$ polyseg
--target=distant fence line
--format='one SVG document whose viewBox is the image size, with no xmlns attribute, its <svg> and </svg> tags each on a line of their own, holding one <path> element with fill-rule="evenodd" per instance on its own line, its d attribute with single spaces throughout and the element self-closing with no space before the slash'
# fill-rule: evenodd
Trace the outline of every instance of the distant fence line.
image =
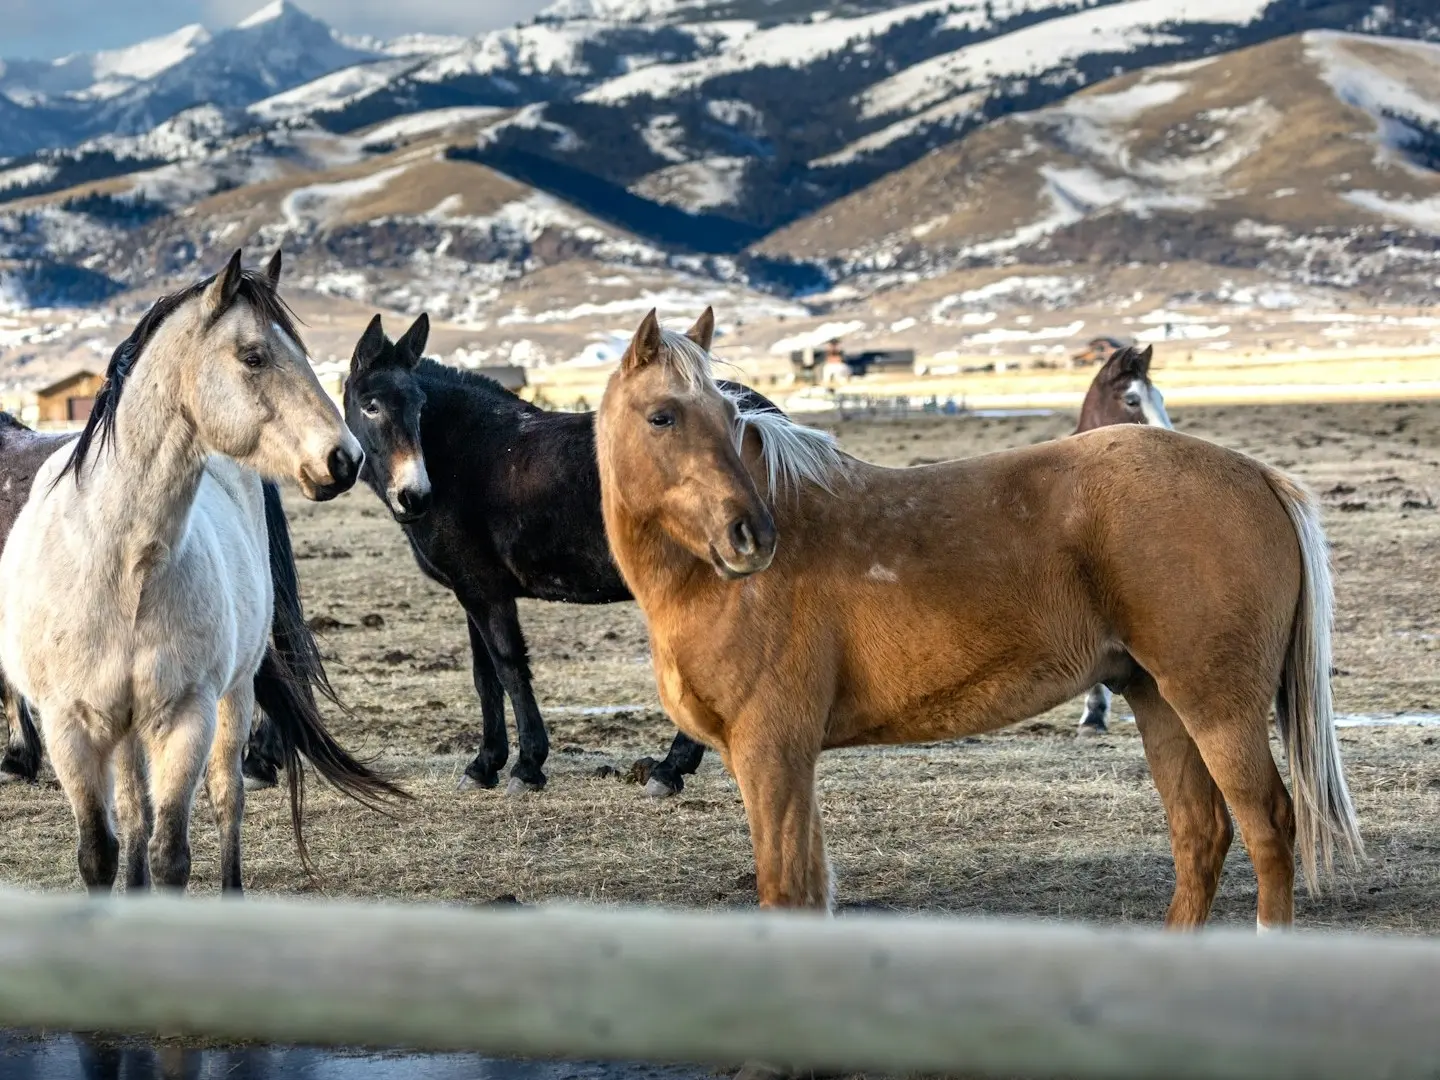
<svg viewBox="0 0 1440 1080">
<path fill-rule="evenodd" d="M 1349 1080 L 1370 1076 L 1432 1079 L 1440 1066 L 1440 943 L 1335 935 L 1103 931 L 1053 924 L 949 920 L 569 908 L 490 910 L 324 903 L 47 897 L 0 893 L 0 1028 L 184 1035 L 262 1042 L 476 1051 L 494 1055 L 730 1064 L 754 1060 L 807 1069 L 1122 1080 Z"/>
</svg>

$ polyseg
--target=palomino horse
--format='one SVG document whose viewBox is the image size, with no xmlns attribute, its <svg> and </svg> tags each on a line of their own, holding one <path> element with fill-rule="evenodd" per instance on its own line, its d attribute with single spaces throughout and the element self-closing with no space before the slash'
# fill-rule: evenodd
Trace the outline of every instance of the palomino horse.
<svg viewBox="0 0 1440 1080">
<path fill-rule="evenodd" d="M 326 775 L 360 798 L 399 792 L 341 752 L 324 731 L 303 674 L 294 670 L 300 612 L 279 492 L 253 472 L 294 476 L 309 499 L 329 499 L 353 485 L 361 451 L 316 380 L 288 310 L 278 296 L 279 252 L 263 275 L 243 270 L 238 250 L 221 274 L 158 301 L 115 352 L 86 427 L 74 444 L 57 450 L 42 467 L 0 556 L 0 665 L 17 691 L 36 706 L 52 764 L 77 818 L 80 874 L 91 890 L 108 891 L 117 875 L 120 850 L 110 822 L 114 805 L 124 833 L 127 887 L 185 888 L 190 877 L 189 817 L 203 773 L 221 836 L 222 888 L 241 888 L 240 834 L 244 795 L 240 764 L 257 698 L 290 748 L 293 816 L 299 833 L 298 752 L 311 757 Z M 86 584 L 85 604 L 74 604 L 76 582 Z"/>
<path fill-rule="evenodd" d="M 1259 879 L 1258 923 L 1264 928 L 1292 923 L 1295 840 L 1309 881 L 1339 848 L 1358 855 L 1362 845 L 1338 755 L 1329 686 L 1331 589 L 1325 542 L 1314 503 L 1292 479 L 1244 455 L 1174 432 L 1127 425 L 1021 449 L 926 467 L 884 469 L 840 453 L 829 435 L 800 427 L 782 416 L 741 414 L 711 380 L 709 356 L 694 337 L 661 331 L 652 312 L 642 323 L 602 398 L 597 431 L 604 517 L 613 552 L 648 621 L 660 697 L 677 726 L 717 749 L 738 781 L 750 824 L 762 905 L 825 908 L 832 890 L 814 784 L 817 759 L 825 748 L 939 740 L 997 729 L 1055 706 L 1098 680 L 1120 687 L 1132 706 L 1168 817 L 1177 876 L 1167 924 L 1192 927 L 1206 921 L 1232 834 L 1227 805 L 1233 810 Z M 1294 804 L 1271 757 L 1266 729 L 1272 701 L 1289 754 Z"/>
<path fill-rule="evenodd" d="M 1096 373 L 1083 400 L 1076 434 L 1115 424 L 1133 423 L 1173 429 L 1160 392 L 1150 381 L 1149 372 L 1154 347 L 1142 349 L 1128 346 L 1115 351 Z M 1102 734 L 1106 731 L 1112 693 L 1103 683 L 1095 685 L 1088 693 L 1078 731 L 1083 735 Z"/>
<path fill-rule="evenodd" d="M 389 341 L 377 314 L 355 347 L 344 393 L 346 421 L 366 452 L 361 475 L 403 529 L 421 571 L 453 592 L 467 617 L 474 683 L 483 716 L 482 746 L 465 771 L 466 780 L 482 788 L 496 787 L 509 753 L 503 706 L 508 694 L 515 720 L 519 753 L 506 790 L 517 792 L 544 786 L 548 736 L 532 690 L 527 648 L 515 600 L 524 597 L 583 604 L 611 603 L 632 598 L 610 555 L 601 514 L 593 413 L 548 413 L 512 394 L 491 379 L 423 358 L 429 321 L 423 313 L 396 343 Z M 703 747 L 679 732 L 663 762 L 637 762 L 648 795 L 677 794 L 703 757 Z M 776 408 L 756 392 L 737 385 L 726 388 L 756 410 Z"/>
</svg>

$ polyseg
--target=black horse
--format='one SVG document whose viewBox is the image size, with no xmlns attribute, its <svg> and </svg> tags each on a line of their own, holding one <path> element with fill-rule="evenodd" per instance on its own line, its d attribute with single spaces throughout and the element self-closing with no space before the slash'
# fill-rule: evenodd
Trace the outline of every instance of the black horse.
<svg viewBox="0 0 1440 1080">
<path fill-rule="evenodd" d="M 430 323 L 423 313 L 397 343 L 390 342 L 377 314 L 355 347 L 344 393 L 345 421 L 366 452 L 361 476 L 402 526 L 421 571 L 453 592 L 467 615 L 475 687 L 481 703 L 484 742 L 464 774 L 480 787 L 495 787 L 509 755 L 503 700 L 508 694 L 515 717 L 519 750 L 508 791 L 543 788 L 549 739 L 532 690 L 527 648 L 516 610 L 519 597 L 595 605 L 632 599 L 610 554 L 603 526 L 593 413 L 550 413 L 522 400 L 491 379 L 422 358 Z M 676 794 L 701 762 L 703 746 L 678 733 L 663 762 L 646 758 L 637 764 L 651 794 Z M 708 350 L 713 332 L 713 315 L 708 309 L 690 334 Z M 752 407 L 776 407 L 747 387 L 731 386 Z"/>
</svg>

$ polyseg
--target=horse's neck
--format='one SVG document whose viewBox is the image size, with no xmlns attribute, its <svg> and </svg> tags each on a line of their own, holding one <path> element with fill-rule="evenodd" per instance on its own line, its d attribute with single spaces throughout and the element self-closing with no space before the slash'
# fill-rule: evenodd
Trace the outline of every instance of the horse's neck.
<svg viewBox="0 0 1440 1080">
<path fill-rule="evenodd" d="M 670 540 L 656 521 L 641 520 L 631 514 L 620 501 L 613 483 L 607 477 L 602 486 L 602 511 L 611 552 L 627 586 L 654 628 L 656 615 L 668 604 L 688 605 L 699 598 L 699 591 L 718 582 L 712 568 Z"/>
<path fill-rule="evenodd" d="M 204 471 L 207 456 L 194 429 L 173 397 L 174 381 L 160 363 L 148 366 L 142 361 L 118 403 L 112 445 L 92 451 L 92 465 L 79 490 L 95 533 L 92 539 L 97 547 L 107 546 L 123 564 L 119 569 L 142 572 L 167 556 L 183 534 Z"/>
</svg>

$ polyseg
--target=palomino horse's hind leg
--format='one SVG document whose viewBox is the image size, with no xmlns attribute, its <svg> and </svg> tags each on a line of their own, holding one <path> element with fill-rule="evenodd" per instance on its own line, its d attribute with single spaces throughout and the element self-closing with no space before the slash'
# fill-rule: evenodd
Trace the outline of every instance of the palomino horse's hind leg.
<svg viewBox="0 0 1440 1080">
<path fill-rule="evenodd" d="M 119 820 L 124 858 L 126 891 L 148 890 L 150 884 L 148 854 L 148 844 L 153 832 L 153 814 L 150 801 L 143 751 L 136 736 L 132 733 L 121 740 L 116 746 L 113 759 L 117 815 Z"/>
<path fill-rule="evenodd" d="M 119 845 L 112 826 L 110 801 L 111 783 L 108 759 L 111 747 L 92 741 L 83 707 L 56 707 L 41 711 L 41 719 L 52 764 L 58 780 L 70 803 L 78 829 L 78 863 L 82 879 L 92 893 L 107 894 L 113 887 L 118 869 Z"/>
<path fill-rule="evenodd" d="M 476 617 L 467 611 L 467 622 L 472 659 L 472 679 L 481 704 L 482 720 L 482 744 L 475 757 L 465 771 L 465 777 L 481 788 L 493 788 L 498 785 L 499 773 L 508 760 L 509 752 L 504 706 L 505 692 L 497 674 L 484 636 Z"/>
<path fill-rule="evenodd" d="M 139 732 L 148 759 L 151 799 L 155 816 L 155 828 L 148 847 L 151 876 L 154 887 L 183 891 L 188 884 L 191 868 L 189 820 L 195 797 L 214 740 L 217 723 L 217 707 L 212 699 L 208 702 L 192 701 L 144 726 Z"/>
<path fill-rule="evenodd" d="M 751 833 L 756 866 L 757 888 L 761 906 L 828 909 L 830 888 L 828 866 L 815 791 L 815 772 L 817 755 L 770 743 L 749 744 L 749 740 L 737 739 L 732 730 L 728 759 L 741 790 Z"/>
<path fill-rule="evenodd" d="M 1102 684 L 1097 684 L 1086 694 L 1084 711 L 1079 726 L 1079 733 L 1083 735 L 1092 734 L 1104 734 L 1107 730 L 1107 719 L 1111 702 L 1111 693 L 1107 687 Z"/>
<path fill-rule="evenodd" d="M 1237 676 L 1227 686 L 1211 687 L 1205 696 L 1191 699 L 1162 679 L 1161 692 L 1171 701 L 1197 746 L 1212 777 L 1231 808 L 1258 878 L 1258 921 L 1260 928 L 1289 926 L 1293 921 L 1295 819 L 1291 800 L 1274 761 L 1269 744 L 1269 701 L 1244 704 L 1239 687 L 1244 684 Z"/>
<path fill-rule="evenodd" d="M 1177 880 L 1165 923 L 1170 928 L 1190 928 L 1202 926 L 1208 918 L 1233 833 L 1230 817 L 1222 796 L 1194 743 L 1177 714 L 1159 693 L 1152 678 L 1142 672 L 1124 691 L 1133 711 L 1151 773 L 1166 810 Z"/>
<path fill-rule="evenodd" d="M 243 890 L 241 845 L 245 795 L 245 785 L 242 773 L 242 756 L 248 740 L 254 711 L 253 682 L 245 680 L 220 702 L 215 736 L 209 757 L 206 775 L 207 792 L 216 821 L 221 851 L 221 888 L 223 892 L 239 893 Z"/>
</svg>

